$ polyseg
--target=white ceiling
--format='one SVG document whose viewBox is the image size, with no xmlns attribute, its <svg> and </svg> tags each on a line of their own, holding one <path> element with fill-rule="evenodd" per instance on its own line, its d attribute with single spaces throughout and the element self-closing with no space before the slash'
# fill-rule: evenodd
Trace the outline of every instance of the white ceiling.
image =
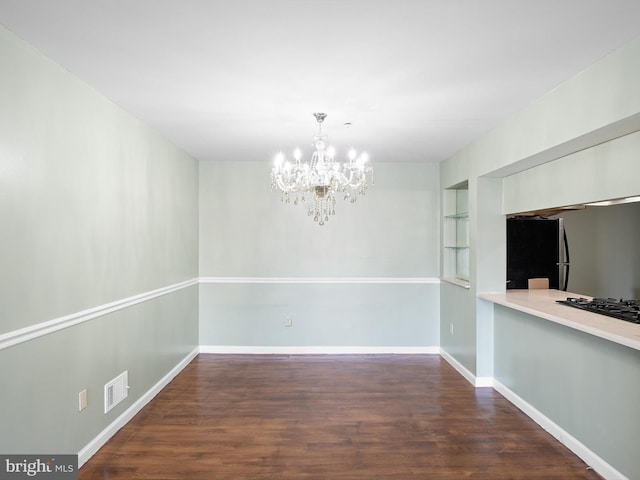
<svg viewBox="0 0 640 480">
<path fill-rule="evenodd" d="M 26 0 L 0 0 L 0 22 L 58 63 L 143 120 L 200 160 L 254 160 L 270 162 L 274 152 L 300 147 L 307 150 L 317 126 L 311 112 L 322 111 L 329 114 L 323 128 L 339 151 L 342 146 L 366 147 L 373 161 L 441 161 L 537 98 L 640 34 L 640 0 Z"/>
</svg>

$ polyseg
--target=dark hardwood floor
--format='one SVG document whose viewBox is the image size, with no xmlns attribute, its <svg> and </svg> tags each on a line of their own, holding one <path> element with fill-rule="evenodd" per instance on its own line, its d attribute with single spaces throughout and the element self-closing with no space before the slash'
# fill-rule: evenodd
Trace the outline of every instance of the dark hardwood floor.
<svg viewBox="0 0 640 480">
<path fill-rule="evenodd" d="M 600 479 L 595 472 L 494 390 L 489 388 L 475 389 L 438 355 L 296 356 L 226 356 L 201 354 L 80 470 L 79 479 L 186 479 L 190 480 L 325 479 L 494 479 Z"/>
</svg>

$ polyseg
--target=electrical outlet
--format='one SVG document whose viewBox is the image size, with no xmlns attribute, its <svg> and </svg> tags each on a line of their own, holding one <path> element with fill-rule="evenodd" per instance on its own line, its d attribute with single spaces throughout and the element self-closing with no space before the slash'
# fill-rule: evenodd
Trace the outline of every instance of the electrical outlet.
<svg viewBox="0 0 640 480">
<path fill-rule="evenodd" d="M 88 403 L 88 397 L 87 390 L 85 389 L 80 392 L 79 391 L 78 400 L 78 411 L 82 411 L 83 410 L 87 407 Z"/>
<path fill-rule="evenodd" d="M 450 324 L 450 333 L 452 337 L 454 334 L 454 326 L 452 322 Z"/>
<path fill-rule="evenodd" d="M 285 318 L 285 327 L 292 327 L 293 325 L 293 320 L 291 316 Z"/>
</svg>

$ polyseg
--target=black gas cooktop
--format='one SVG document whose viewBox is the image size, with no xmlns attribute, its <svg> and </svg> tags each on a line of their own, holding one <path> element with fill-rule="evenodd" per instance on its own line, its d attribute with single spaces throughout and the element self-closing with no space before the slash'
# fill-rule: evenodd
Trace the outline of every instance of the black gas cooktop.
<svg viewBox="0 0 640 480">
<path fill-rule="evenodd" d="M 605 315 L 622 320 L 638 324 L 640 324 L 640 300 L 629 300 L 609 298 L 595 298 L 591 300 L 585 298 L 567 297 L 567 300 L 557 300 L 558 303 L 588 311 Z"/>
</svg>

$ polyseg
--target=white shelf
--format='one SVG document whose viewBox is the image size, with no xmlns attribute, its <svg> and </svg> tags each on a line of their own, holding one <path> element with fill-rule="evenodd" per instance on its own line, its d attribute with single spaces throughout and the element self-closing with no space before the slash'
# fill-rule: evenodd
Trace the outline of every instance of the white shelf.
<svg viewBox="0 0 640 480">
<path fill-rule="evenodd" d="M 443 277 L 441 280 L 444 282 L 452 284 L 466 289 L 470 289 L 470 284 L 468 280 L 459 278 L 451 278 Z"/>
<path fill-rule="evenodd" d="M 443 207 L 444 213 L 443 234 L 443 276 L 446 281 L 457 284 L 461 281 L 468 289 L 469 277 L 469 232 L 468 193 L 467 185 L 463 184 L 451 189 L 444 190 Z"/>
<path fill-rule="evenodd" d="M 444 216 L 445 219 L 467 219 L 468 217 L 468 212 L 460 212 L 456 213 L 447 215 Z"/>
</svg>

